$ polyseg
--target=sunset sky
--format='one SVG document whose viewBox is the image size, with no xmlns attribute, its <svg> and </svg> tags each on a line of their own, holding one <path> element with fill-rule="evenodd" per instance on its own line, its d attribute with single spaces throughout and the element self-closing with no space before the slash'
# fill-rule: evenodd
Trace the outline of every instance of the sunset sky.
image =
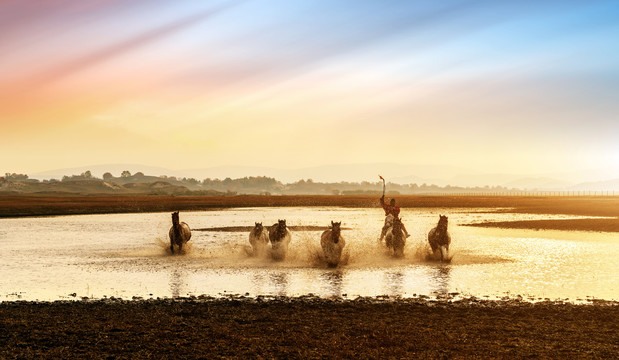
<svg viewBox="0 0 619 360">
<path fill-rule="evenodd" d="M 273 1 L 53 0 L 9 0 L 0 3 L 0 172 L 32 172 L 94 164 L 133 163 L 177 169 L 235 165 L 293 168 L 332 164 L 391 162 L 410 164 L 458 166 L 478 171 L 530 174 L 607 169 L 606 179 L 619 176 L 619 1 L 376 1 L 354 0 Z"/>
</svg>

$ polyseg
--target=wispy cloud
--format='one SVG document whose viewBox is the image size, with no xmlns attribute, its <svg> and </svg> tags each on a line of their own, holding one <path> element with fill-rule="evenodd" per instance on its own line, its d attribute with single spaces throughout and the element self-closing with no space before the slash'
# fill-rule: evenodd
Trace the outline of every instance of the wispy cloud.
<svg viewBox="0 0 619 360">
<path fill-rule="evenodd" d="M 406 162 L 412 153 L 428 164 L 439 158 L 481 166 L 512 166 L 502 158 L 522 159 L 512 165 L 523 169 L 555 164 L 569 167 L 573 158 L 599 163 L 608 153 L 619 154 L 615 135 L 618 98 L 619 53 L 615 40 L 619 35 L 619 5 L 612 1 L 537 1 L 501 2 L 485 0 L 408 1 L 334 0 L 247 1 L 133 0 L 84 1 L 72 0 L 26 1 L 0 1 L 0 69 L 0 139 L 32 145 L 35 131 L 41 137 L 68 129 L 62 139 L 80 138 L 79 130 L 96 126 L 122 130 L 126 138 L 156 139 L 158 145 L 141 154 L 150 164 L 171 156 L 184 144 L 187 164 L 207 160 L 220 165 L 243 161 L 249 154 L 264 165 L 271 159 L 319 163 L 335 152 L 344 162 L 387 159 Z M 432 148 L 432 137 L 439 133 L 447 140 L 439 149 Z M 538 155 L 550 144 L 554 150 L 543 163 Z M 579 146 L 596 155 L 576 157 Z M 264 138 L 278 136 L 283 142 L 265 144 Z M 129 150 L 120 147 L 112 156 L 121 156 Z M 113 130 L 100 134 L 113 142 Z M 0 153 L 9 146 L 0 140 Z M 389 146 L 370 146 L 384 140 Z"/>
<path fill-rule="evenodd" d="M 58 66 L 52 67 L 41 73 L 33 76 L 26 82 L 27 86 L 43 86 L 61 80 L 74 74 L 128 53 L 172 35 L 194 25 L 202 22 L 232 7 L 236 3 L 227 3 L 227 4 L 213 8 L 181 18 L 148 31 L 117 43 L 84 55 L 66 61 Z"/>
</svg>

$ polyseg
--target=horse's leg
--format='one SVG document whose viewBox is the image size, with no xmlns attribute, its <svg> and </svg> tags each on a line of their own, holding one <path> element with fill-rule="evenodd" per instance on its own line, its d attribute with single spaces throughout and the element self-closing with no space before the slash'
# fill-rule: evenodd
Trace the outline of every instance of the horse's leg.
<svg viewBox="0 0 619 360">
<path fill-rule="evenodd" d="M 172 239 L 170 242 L 170 249 L 172 254 L 174 254 L 174 247 Z"/>
<path fill-rule="evenodd" d="M 407 230 L 403 222 L 402 221 L 401 226 L 404 232 L 404 234 L 406 238 L 410 237 L 410 235 Z"/>
<path fill-rule="evenodd" d="M 382 226 L 384 227 L 381 230 L 381 235 L 379 237 L 378 241 L 381 242 L 382 242 L 382 241 L 386 234 L 387 227 L 386 226 Z"/>
<path fill-rule="evenodd" d="M 179 253 L 182 253 L 182 248 L 183 242 L 182 240 L 179 244 Z"/>
<path fill-rule="evenodd" d="M 440 245 L 439 247 L 441 258 L 441 262 L 446 261 L 448 261 L 448 245 Z"/>
</svg>

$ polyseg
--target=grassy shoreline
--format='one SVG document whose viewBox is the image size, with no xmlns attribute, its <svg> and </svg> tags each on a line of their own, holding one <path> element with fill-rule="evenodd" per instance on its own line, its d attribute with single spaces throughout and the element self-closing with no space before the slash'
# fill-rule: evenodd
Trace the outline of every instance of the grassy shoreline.
<svg viewBox="0 0 619 360">
<path fill-rule="evenodd" d="M 515 221 L 493 222 L 485 222 L 470 224 L 463 225 L 465 226 L 511 229 L 546 230 L 575 231 L 617 232 L 619 232 L 619 218 L 607 218 L 601 219 L 595 218 L 573 219 L 549 220 L 537 220 Z"/>
<path fill-rule="evenodd" d="M 204 211 L 240 207 L 366 207 L 380 207 L 376 196 L 360 195 L 340 196 L 320 195 L 271 196 L 250 195 L 228 196 L 203 196 L 123 195 L 117 196 L 97 195 L 0 195 L 0 218 L 38 216 L 49 216 L 91 214 L 129 213 L 179 211 Z M 589 196 L 567 197 L 535 196 L 449 196 L 403 195 L 397 197 L 397 202 L 404 210 L 408 208 L 445 208 L 447 213 L 449 208 L 492 209 L 502 212 L 603 217 L 607 217 L 602 219 L 536 220 L 531 221 L 467 224 L 473 226 L 524 229 L 540 229 L 619 232 L 619 197 Z"/>
<path fill-rule="evenodd" d="M 380 207 L 377 196 L 359 195 L 293 195 L 271 196 L 252 195 L 220 196 L 121 195 L 117 196 L 101 195 L 6 195 L 0 194 L 0 217 L 36 216 L 98 213 L 139 212 L 207 210 L 236 207 L 289 207 L 304 206 Z M 509 212 L 548 214 L 558 214 L 619 217 L 619 197 L 590 196 L 568 197 L 534 196 L 470 196 L 402 195 L 396 197 L 399 207 L 406 208 L 510 208 Z"/>
</svg>

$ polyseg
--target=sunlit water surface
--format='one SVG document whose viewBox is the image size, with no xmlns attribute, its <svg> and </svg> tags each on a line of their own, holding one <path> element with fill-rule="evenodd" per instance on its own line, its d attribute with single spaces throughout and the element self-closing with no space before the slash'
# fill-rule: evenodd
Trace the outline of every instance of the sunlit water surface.
<svg viewBox="0 0 619 360">
<path fill-rule="evenodd" d="M 404 209 L 401 214 L 411 235 L 406 244 L 404 259 L 393 259 L 377 241 L 383 219 L 382 209 L 326 208 L 244 208 L 201 212 L 181 212 L 181 221 L 187 222 L 194 230 L 184 255 L 170 255 L 167 234 L 172 221 L 169 213 L 120 214 L 0 219 L 0 301 L 23 300 L 48 300 L 115 297 L 124 299 L 168 297 L 244 295 L 297 296 L 311 294 L 323 297 L 389 296 L 394 297 L 466 297 L 470 296 L 496 298 L 521 296 L 525 299 L 568 299 L 573 302 L 592 298 L 618 300 L 619 241 L 617 233 L 514 230 L 478 228 L 460 225 L 483 221 L 571 218 L 577 217 L 501 213 L 466 209 Z M 342 221 L 343 235 L 346 240 L 345 263 L 334 269 L 327 267 L 321 256 L 320 231 L 294 231 L 287 259 L 281 262 L 248 256 L 248 232 L 195 231 L 199 228 L 240 226 L 253 226 L 254 222 L 272 223 L 285 218 L 289 226 L 328 225 L 331 220 Z M 427 232 L 438 222 L 438 214 L 448 214 L 453 258 L 449 265 L 428 260 Z"/>
</svg>

